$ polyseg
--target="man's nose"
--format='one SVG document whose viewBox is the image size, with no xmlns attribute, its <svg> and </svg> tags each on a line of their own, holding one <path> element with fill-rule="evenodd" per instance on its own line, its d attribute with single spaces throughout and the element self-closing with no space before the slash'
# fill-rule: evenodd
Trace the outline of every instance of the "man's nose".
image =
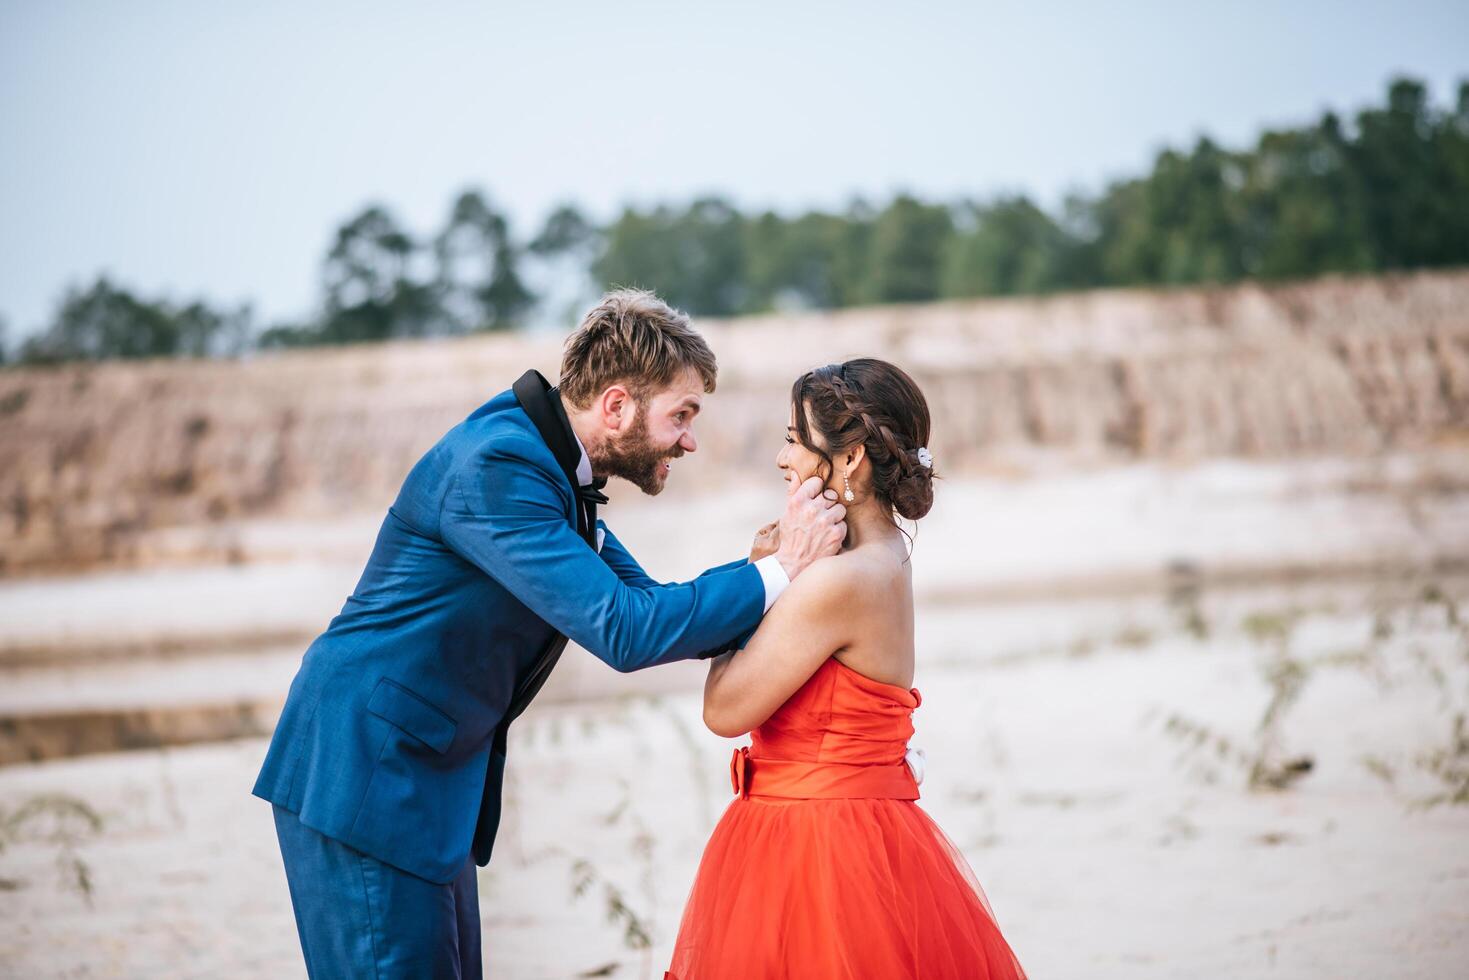
<svg viewBox="0 0 1469 980">
<path fill-rule="evenodd" d="M 679 442 L 680 447 L 687 453 L 694 453 L 697 449 L 697 440 L 692 431 L 688 430 L 680 437 Z"/>
</svg>

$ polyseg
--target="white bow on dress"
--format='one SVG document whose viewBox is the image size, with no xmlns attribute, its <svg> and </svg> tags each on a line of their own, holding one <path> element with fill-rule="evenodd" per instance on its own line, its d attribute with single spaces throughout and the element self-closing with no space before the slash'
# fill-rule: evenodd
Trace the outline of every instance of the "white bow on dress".
<svg viewBox="0 0 1469 980">
<path fill-rule="evenodd" d="M 923 782 L 926 760 L 926 752 L 921 748 L 909 748 L 905 754 L 905 761 L 913 775 L 916 785 Z"/>
</svg>

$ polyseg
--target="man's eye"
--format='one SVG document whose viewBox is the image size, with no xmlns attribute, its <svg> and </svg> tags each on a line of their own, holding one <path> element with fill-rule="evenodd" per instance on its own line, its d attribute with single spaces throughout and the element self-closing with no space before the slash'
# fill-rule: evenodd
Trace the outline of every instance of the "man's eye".
<svg viewBox="0 0 1469 980">
<path fill-rule="evenodd" d="M 679 423 L 683 423 L 687 417 L 687 412 L 681 412 L 676 415 L 676 419 Z"/>
</svg>

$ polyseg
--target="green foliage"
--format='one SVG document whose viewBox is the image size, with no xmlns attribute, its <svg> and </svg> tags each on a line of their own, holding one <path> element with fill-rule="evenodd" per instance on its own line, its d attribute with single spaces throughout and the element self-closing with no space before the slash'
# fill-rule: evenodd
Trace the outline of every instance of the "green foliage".
<svg viewBox="0 0 1469 980">
<path fill-rule="evenodd" d="M 1328 114 L 1317 126 L 1295 130 L 1264 133 L 1252 158 L 1241 194 L 1244 225 L 1241 244 L 1251 273 L 1265 279 L 1300 277 L 1322 271 L 1357 272 L 1376 267 L 1366 220 L 1364 187 L 1359 175 L 1350 168 L 1347 155 L 1349 149 L 1336 116 Z"/>
<path fill-rule="evenodd" d="M 833 215 L 812 211 L 788 221 L 771 211 L 746 224 L 746 247 L 748 284 L 745 311 L 821 309 L 856 305 L 865 301 L 868 243 L 872 228 L 872 214 L 858 201 L 845 214 Z"/>
<path fill-rule="evenodd" d="M 899 194 L 874 222 L 869 249 L 869 264 L 865 300 L 878 303 L 931 301 L 938 298 L 944 257 L 953 235 L 953 221 L 948 209 L 938 205 L 926 205 L 909 196 Z"/>
<path fill-rule="evenodd" d="M 789 218 L 767 211 L 745 221 L 722 205 L 718 222 L 695 220 L 700 205 L 627 212 L 613 225 L 593 270 L 602 284 L 636 283 L 657 289 L 695 314 L 716 314 L 1035 293 L 1095 287 L 1200 284 L 1455 265 L 1469 262 L 1469 80 L 1461 84 L 1453 109 L 1436 109 L 1421 83 L 1401 78 L 1390 83 L 1385 107 L 1362 110 L 1349 128 L 1332 112 L 1310 126 L 1263 133 L 1251 149 L 1232 151 L 1202 137 L 1189 149 L 1164 149 L 1147 175 L 1115 182 L 1093 197 L 1074 196 L 1053 216 L 1022 195 L 942 206 L 900 194 L 877 214 L 857 202 L 843 214 L 809 212 Z"/>
<path fill-rule="evenodd" d="M 30 363 L 181 356 L 199 357 L 237 354 L 248 345 L 250 314 L 247 306 L 234 311 L 219 311 L 198 300 L 182 307 L 163 301 L 148 301 L 114 285 L 102 275 L 89 288 L 69 290 L 51 324 L 39 334 L 27 339 L 20 349 L 19 360 Z"/>
<path fill-rule="evenodd" d="M 508 219 L 479 191 L 467 189 L 455 199 L 442 229 L 429 240 L 414 239 L 383 206 L 371 205 L 338 228 L 323 267 L 322 286 L 324 300 L 322 317 L 312 324 L 274 326 L 260 335 L 261 348 L 378 341 L 395 338 L 452 335 L 514 327 L 536 299 L 521 279 L 520 266 L 527 250 L 513 239 Z M 531 250 L 547 255 L 568 248 L 587 235 L 585 220 L 571 208 L 561 208 Z"/>
<path fill-rule="evenodd" d="M 126 357 L 229 355 L 248 348 L 368 341 L 505 329 L 520 324 L 539 301 L 562 308 L 526 284 L 527 262 L 580 281 L 589 270 L 597 287 L 624 285 L 651 288 L 680 309 L 706 316 L 1039 293 L 1078 288 L 1215 283 L 1469 264 L 1469 79 L 1460 84 L 1453 107 L 1435 107 L 1421 81 L 1392 80 L 1383 105 L 1361 110 L 1349 124 L 1330 111 L 1312 125 L 1263 132 L 1251 149 L 1229 150 L 1201 137 L 1191 148 L 1160 151 L 1149 174 L 1113 183 L 1094 196 L 1073 196 L 1053 215 L 1022 195 L 938 205 L 900 194 L 878 210 L 857 199 L 840 212 L 811 211 L 787 217 L 772 211 L 746 215 L 721 197 L 701 197 L 684 206 L 629 207 L 602 229 L 571 205 L 557 207 L 529 243 L 517 242 L 507 218 L 478 190 L 465 190 L 455 199 L 442 229 L 426 239 L 415 238 L 381 205 L 368 206 L 337 229 L 323 265 L 321 313 L 307 323 L 274 325 L 252 339 L 248 309 L 221 312 L 199 302 L 182 307 L 139 298 L 101 277 L 89 288 L 70 291 L 50 325 L 12 352 L 0 323 L 0 361 L 45 362 Z"/>
<path fill-rule="evenodd" d="M 1068 283 L 1067 262 L 1071 243 L 1061 227 L 1025 196 L 1002 198 L 987 206 L 965 202 L 957 208 L 962 229 L 945 256 L 943 296 L 955 298 L 1047 292 Z"/>
<path fill-rule="evenodd" d="M 321 341 L 336 343 L 383 340 L 396 336 L 422 336 L 434 332 L 434 308 L 429 287 L 414 280 L 410 267 L 419 247 L 383 207 L 370 206 L 338 230 L 322 271 L 326 313 L 318 327 Z"/>
<path fill-rule="evenodd" d="M 0 803 L 0 853 L 15 844 L 30 844 L 53 848 L 56 853 L 56 865 L 62 887 L 77 892 L 90 906 L 93 894 L 91 867 L 79 854 L 80 846 L 100 835 L 104 826 L 103 818 L 85 801 L 66 794 L 50 793 L 31 796 L 12 809 Z M 26 885 L 25 880 L 0 877 L 0 889 L 15 890 Z"/>
<path fill-rule="evenodd" d="M 425 307 L 432 311 L 436 299 L 440 311 L 451 318 L 454 332 L 508 328 L 535 300 L 523 284 L 517 269 L 522 250 L 512 241 L 508 220 L 477 191 L 466 191 L 456 200 L 447 223 L 435 240 L 434 251 L 437 261 L 437 296 L 424 296 Z"/>
<path fill-rule="evenodd" d="M 540 233 L 527 246 L 530 252 L 537 255 L 555 255 L 578 252 L 597 243 L 601 234 L 574 205 L 564 204 L 557 207 L 548 217 Z"/>
<path fill-rule="evenodd" d="M 747 286 L 745 228 L 747 220 L 726 201 L 718 197 L 699 198 L 683 209 L 661 206 L 646 212 L 628 208 L 606 231 L 606 246 L 591 266 L 597 279 L 607 284 L 651 288 L 676 307 L 711 316 L 729 316 L 745 310 Z"/>
</svg>

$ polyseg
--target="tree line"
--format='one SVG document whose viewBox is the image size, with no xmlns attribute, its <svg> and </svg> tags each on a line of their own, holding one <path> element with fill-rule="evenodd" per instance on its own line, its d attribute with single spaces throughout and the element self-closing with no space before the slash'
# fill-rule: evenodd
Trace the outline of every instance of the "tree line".
<svg viewBox="0 0 1469 980">
<path fill-rule="evenodd" d="M 1051 212 L 1021 193 L 980 201 L 927 202 L 901 193 L 879 207 L 857 199 L 844 208 L 790 215 L 744 212 L 720 196 L 623 212 L 600 227 L 572 204 L 557 208 L 529 240 L 515 236 L 507 216 L 477 189 L 459 194 L 436 234 L 415 238 L 384 206 L 371 205 L 339 227 L 321 267 L 321 309 L 310 321 L 256 326 L 249 308 L 218 309 L 201 300 L 186 304 L 143 298 L 103 277 L 68 292 L 46 328 L 5 354 L 23 363 L 161 356 L 228 356 L 256 349 L 462 334 L 521 326 L 570 282 L 577 302 L 612 284 L 645 286 L 694 315 L 712 316 L 1050 292 L 1101 287 L 1223 283 L 1469 264 L 1469 79 L 1461 82 L 1453 105 L 1437 106 L 1422 82 L 1402 77 L 1389 83 L 1384 104 L 1363 109 L 1348 121 L 1329 111 L 1312 125 L 1263 132 L 1250 149 L 1230 150 L 1202 137 L 1189 149 L 1163 149 L 1146 175 L 1114 182 L 1095 195 L 1074 194 Z"/>
</svg>

